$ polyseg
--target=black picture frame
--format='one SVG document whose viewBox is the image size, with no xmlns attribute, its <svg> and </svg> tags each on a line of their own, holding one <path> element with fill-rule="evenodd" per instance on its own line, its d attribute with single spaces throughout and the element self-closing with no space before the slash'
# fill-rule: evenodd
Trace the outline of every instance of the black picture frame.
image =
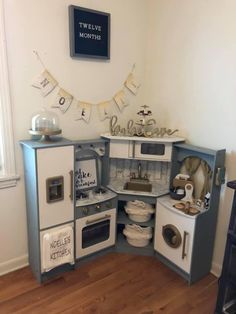
<svg viewBox="0 0 236 314">
<path fill-rule="evenodd" d="M 69 22 L 70 44 L 70 56 L 74 58 L 76 57 L 81 58 L 89 58 L 106 59 L 110 59 L 110 15 L 111 14 L 73 5 L 69 5 Z"/>
</svg>

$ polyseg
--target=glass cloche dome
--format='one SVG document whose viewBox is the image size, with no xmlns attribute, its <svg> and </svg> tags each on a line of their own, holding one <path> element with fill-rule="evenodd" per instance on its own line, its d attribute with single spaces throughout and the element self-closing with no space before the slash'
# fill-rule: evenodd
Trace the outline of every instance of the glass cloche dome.
<svg viewBox="0 0 236 314">
<path fill-rule="evenodd" d="M 61 133 L 61 130 L 59 124 L 59 119 L 57 115 L 53 112 L 49 111 L 45 109 L 42 109 L 42 110 L 36 113 L 32 116 L 31 123 L 31 128 L 29 131 L 30 134 L 35 135 L 42 135 L 41 140 L 44 141 L 50 141 L 50 136 L 52 135 L 56 135 Z"/>
</svg>

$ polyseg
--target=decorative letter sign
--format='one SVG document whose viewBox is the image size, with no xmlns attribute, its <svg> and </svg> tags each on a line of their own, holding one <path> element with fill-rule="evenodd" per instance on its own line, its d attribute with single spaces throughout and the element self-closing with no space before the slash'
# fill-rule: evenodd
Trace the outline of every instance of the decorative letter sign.
<svg viewBox="0 0 236 314">
<path fill-rule="evenodd" d="M 109 48 L 110 40 L 109 41 L 110 33 L 110 14 L 93 10 L 72 5 L 69 6 L 70 34 L 70 51 L 71 57 L 84 57 L 91 58 L 110 59 L 110 46 Z"/>
</svg>

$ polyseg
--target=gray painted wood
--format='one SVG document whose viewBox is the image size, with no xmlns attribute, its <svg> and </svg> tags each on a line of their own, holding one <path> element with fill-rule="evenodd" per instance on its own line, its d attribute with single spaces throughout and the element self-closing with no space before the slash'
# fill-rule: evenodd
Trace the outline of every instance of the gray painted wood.
<svg viewBox="0 0 236 314">
<path fill-rule="evenodd" d="M 39 282 L 41 280 L 41 273 L 40 250 L 40 245 L 39 222 L 38 201 L 37 182 L 37 178 L 36 155 L 36 151 L 31 149 L 27 146 L 23 145 L 23 156 L 24 164 L 25 172 L 24 170 L 25 178 L 25 187 L 27 215 L 28 241 L 29 259 L 29 263 L 33 273 Z"/>
<path fill-rule="evenodd" d="M 225 157 L 225 150 L 219 150 L 217 151 L 186 144 L 175 144 L 173 152 L 173 160 L 171 172 L 171 182 L 175 175 L 179 173 L 182 161 L 187 157 L 192 156 L 198 157 L 206 161 L 210 166 L 212 170 L 212 176 L 211 195 L 209 209 L 202 214 L 197 216 L 196 221 L 192 255 L 192 260 L 189 278 L 189 282 L 192 283 L 203 277 L 210 272 L 211 267 L 215 236 L 217 218 L 218 212 L 220 192 L 221 187 L 216 185 L 215 182 L 216 172 L 218 167 L 224 167 Z"/>
<path fill-rule="evenodd" d="M 37 139 L 25 140 L 21 141 L 20 143 L 22 147 L 23 155 L 25 179 L 25 191 L 26 197 L 27 217 L 28 239 L 29 261 L 30 266 L 34 275 L 39 282 L 45 281 L 62 272 L 73 269 L 74 265 L 65 264 L 57 267 L 48 272 L 41 273 L 40 237 L 40 232 L 44 230 L 49 230 L 60 225 L 56 224 L 48 228 L 40 230 L 38 193 L 37 170 L 37 151 L 43 149 L 49 149 L 55 147 L 60 147 L 72 145 L 75 145 L 74 156 L 74 170 L 75 168 L 75 163 L 77 155 L 76 149 L 83 149 L 80 151 L 85 151 L 95 147 L 103 142 L 106 150 L 108 142 L 102 139 L 76 141 L 72 141 L 59 137 L 55 137 L 49 142 L 43 142 Z M 105 150 L 105 156 L 99 156 L 96 154 L 97 158 L 102 162 L 102 170 L 108 162 L 108 155 Z M 76 213 L 75 198 L 74 199 L 74 218 Z M 105 176 L 103 174 L 102 185 L 105 180 Z M 75 217 L 73 221 L 74 231 L 75 229 Z M 74 232 L 74 242 L 76 241 Z"/>
<path fill-rule="evenodd" d="M 206 161 L 210 166 L 213 172 L 213 177 L 211 191 L 210 207 L 208 211 L 198 216 L 196 220 L 195 235 L 193 246 L 192 261 L 190 274 L 186 274 L 174 264 L 174 261 L 170 261 L 154 251 L 152 240 L 147 247 L 139 248 L 129 245 L 122 233 L 122 229 L 126 223 L 135 223 L 118 213 L 117 238 L 116 245 L 105 250 L 93 254 L 76 262 L 75 268 L 85 262 L 111 251 L 124 252 L 139 255 L 157 256 L 162 262 L 175 271 L 190 283 L 193 283 L 205 275 L 210 271 L 215 235 L 217 217 L 220 193 L 220 186 L 215 185 L 215 180 L 217 168 L 224 167 L 225 155 L 225 150 L 213 150 L 182 143 L 183 144 L 175 144 L 173 150 L 170 174 L 170 182 L 179 172 L 183 159 L 189 156 L 196 156 Z M 55 137 L 52 142 L 46 143 L 35 140 L 27 140 L 21 141 L 23 151 L 25 172 L 25 184 L 27 213 L 29 260 L 30 265 L 35 276 L 39 282 L 45 281 L 62 272 L 73 269 L 74 265 L 63 265 L 56 268 L 47 273 L 41 274 L 40 255 L 40 240 L 39 217 L 37 185 L 37 164 L 36 155 L 37 149 L 71 145 L 75 145 L 75 151 L 74 160 L 76 160 L 77 152 L 80 148 L 88 149 L 93 145 L 104 143 L 105 147 L 105 155 L 98 157 L 101 164 L 101 185 L 107 186 L 109 179 L 109 141 L 102 139 L 75 141 L 71 141 L 63 138 Z M 123 206 L 125 202 L 137 199 L 155 205 L 156 203 L 156 197 L 148 196 L 123 194 L 118 194 L 119 210 L 123 210 Z M 136 223 L 145 226 L 154 226 L 154 219 L 147 223 Z M 74 202 L 75 213 L 74 225 L 77 214 L 75 203 Z"/>
</svg>

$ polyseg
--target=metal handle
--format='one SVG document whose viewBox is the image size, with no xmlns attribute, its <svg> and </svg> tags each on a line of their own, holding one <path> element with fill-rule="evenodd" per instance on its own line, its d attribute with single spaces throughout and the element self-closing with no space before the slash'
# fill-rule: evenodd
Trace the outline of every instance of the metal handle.
<svg viewBox="0 0 236 314">
<path fill-rule="evenodd" d="M 73 201 L 73 182 L 74 184 L 73 175 L 73 170 L 72 170 L 69 172 L 70 176 L 70 195 L 69 196 L 72 201 Z"/>
<path fill-rule="evenodd" d="M 134 148 L 135 142 L 133 141 L 129 141 L 128 152 L 128 157 L 130 158 L 134 158 L 135 156 L 134 157 L 135 153 L 135 146 Z"/>
<path fill-rule="evenodd" d="M 189 234 L 188 232 L 184 231 L 183 241 L 182 254 L 182 259 L 184 259 L 187 255 L 185 251 L 186 241 L 186 239 Z"/>
<path fill-rule="evenodd" d="M 111 215 L 106 214 L 105 216 L 95 219 L 89 220 L 86 221 L 86 225 L 92 224 L 103 220 L 109 218 L 111 218 Z"/>
<path fill-rule="evenodd" d="M 132 158 L 135 158 L 135 141 L 132 141 Z"/>
</svg>

